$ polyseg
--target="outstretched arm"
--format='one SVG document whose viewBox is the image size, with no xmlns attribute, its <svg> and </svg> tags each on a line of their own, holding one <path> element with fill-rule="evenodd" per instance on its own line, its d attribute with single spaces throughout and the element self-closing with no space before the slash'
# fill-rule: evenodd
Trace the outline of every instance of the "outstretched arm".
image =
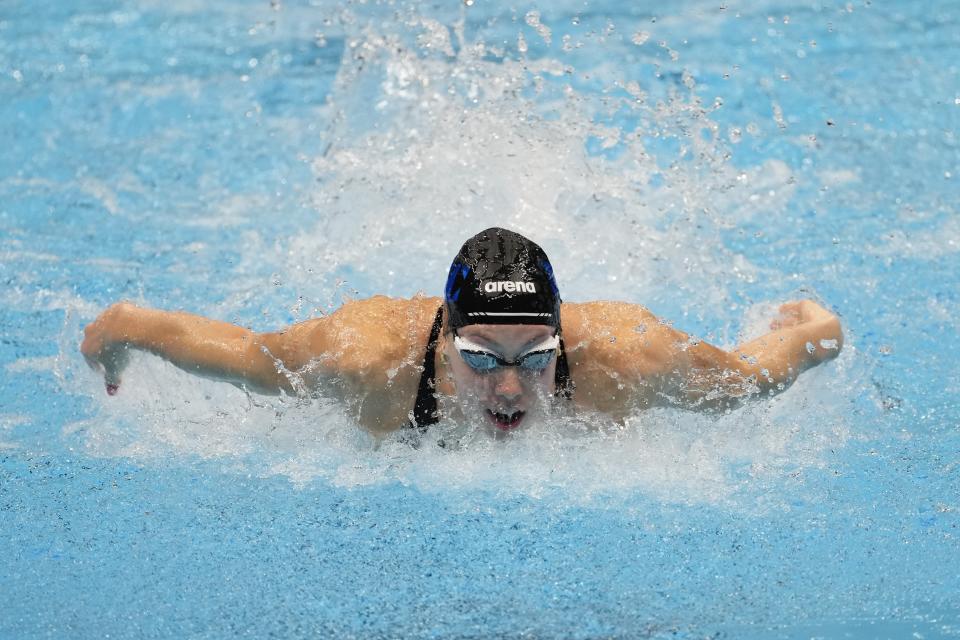
<svg viewBox="0 0 960 640">
<path fill-rule="evenodd" d="M 303 348 L 307 334 L 316 341 L 319 320 L 306 322 L 279 333 L 259 334 L 238 326 L 182 312 L 170 312 L 138 307 L 129 303 L 119 303 L 111 306 L 86 328 L 81 350 L 90 367 L 103 372 L 107 391 L 112 395 L 117 392 L 130 349 L 139 349 L 159 356 L 188 372 L 247 386 L 259 392 L 274 393 L 294 390 L 294 381 L 288 372 L 298 370 L 309 360 Z"/>
<path fill-rule="evenodd" d="M 771 322 L 771 332 L 739 346 L 728 352 L 704 343 L 673 351 L 674 364 L 669 374 L 677 392 L 677 400 L 688 407 L 708 409 L 729 407 L 748 396 L 756 394 L 772 395 L 784 390 L 804 371 L 838 355 L 843 345 L 843 336 L 839 318 L 811 300 L 785 303 L 779 308 L 780 315 Z"/>
<path fill-rule="evenodd" d="M 86 328 L 81 350 L 90 366 L 103 373 L 108 394 L 116 394 L 130 349 L 138 349 L 158 355 L 187 372 L 227 381 L 261 393 L 293 392 L 298 394 L 320 388 L 341 400 L 362 425 L 379 434 L 404 424 L 419 381 L 419 358 L 439 301 L 433 298 L 397 299 L 375 296 L 367 300 L 347 302 L 331 315 L 296 324 L 273 333 L 258 333 L 230 324 L 182 312 L 170 312 L 141 308 L 127 302 L 111 306 Z"/>
<path fill-rule="evenodd" d="M 695 339 L 669 326 L 640 305 L 617 302 L 599 302 L 563 305 L 564 329 L 578 401 L 585 406 L 617 415 L 627 415 L 631 410 L 661 404 L 697 410 L 713 410 L 731 407 L 750 396 L 780 392 L 789 386 L 801 372 L 838 354 L 843 344 L 840 322 L 834 315 L 813 301 L 806 300 L 783 305 L 768 334 L 727 351 Z"/>
</svg>

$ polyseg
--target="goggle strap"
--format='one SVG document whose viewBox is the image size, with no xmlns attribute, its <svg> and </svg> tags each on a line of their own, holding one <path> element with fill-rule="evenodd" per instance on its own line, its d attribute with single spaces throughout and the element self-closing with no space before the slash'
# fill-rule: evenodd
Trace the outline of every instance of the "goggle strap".
<svg viewBox="0 0 960 640">
<path fill-rule="evenodd" d="M 460 336 L 455 334 L 454 337 L 454 344 L 455 348 L 461 351 L 467 351 L 483 353 L 490 355 L 502 361 L 506 361 L 503 357 L 480 345 Z M 517 356 L 514 362 L 518 362 L 523 359 L 526 355 L 537 352 L 554 350 L 558 348 L 560 340 L 559 335 L 556 334 L 531 347 Z"/>
</svg>

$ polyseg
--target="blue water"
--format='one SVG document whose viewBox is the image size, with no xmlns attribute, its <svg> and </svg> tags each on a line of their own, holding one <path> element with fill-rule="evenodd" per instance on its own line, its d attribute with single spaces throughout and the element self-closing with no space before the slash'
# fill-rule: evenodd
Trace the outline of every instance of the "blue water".
<svg viewBox="0 0 960 640">
<path fill-rule="evenodd" d="M 960 222 L 960 9 L 955 2 L 738 2 L 493 4 L 328 3 L 324 2 L 6 2 L 0 8 L 0 450 L 0 637 L 515 637 L 944 638 L 960 636 L 960 345 Z M 494 223 L 519 229 L 548 249 L 567 300 L 614 298 L 643 303 L 684 330 L 726 346 L 760 331 L 778 301 L 813 296 L 841 314 L 848 344 L 840 358 L 804 375 L 785 395 L 715 418 L 662 410 L 633 416 L 622 429 L 596 416 L 549 425 L 504 444 L 467 436 L 453 450 L 374 443 L 325 399 L 251 398 L 228 385 L 196 380 L 150 357 L 135 358 L 117 397 L 108 398 L 77 352 L 83 325 L 114 300 L 190 310 L 264 330 L 331 311 L 347 296 L 437 294 L 448 263 L 464 237 Z"/>
</svg>

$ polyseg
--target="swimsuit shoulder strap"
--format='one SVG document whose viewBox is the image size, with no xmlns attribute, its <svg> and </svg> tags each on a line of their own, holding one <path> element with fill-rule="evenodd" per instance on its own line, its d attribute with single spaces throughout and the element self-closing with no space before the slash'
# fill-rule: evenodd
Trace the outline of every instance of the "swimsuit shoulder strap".
<svg viewBox="0 0 960 640">
<path fill-rule="evenodd" d="M 575 386 L 570 376 L 568 361 L 562 336 L 559 343 L 559 353 L 557 359 L 555 374 L 555 396 L 562 399 L 568 400 L 572 399 L 573 391 Z"/>
<path fill-rule="evenodd" d="M 435 393 L 436 380 L 435 359 L 437 345 L 442 325 L 443 307 L 441 306 L 437 311 L 430 333 L 425 353 L 423 367 L 413 411 L 413 418 L 408 427 L 425 431 L 428 426 L 439 422 L 437 399 Z"/>
</svg>

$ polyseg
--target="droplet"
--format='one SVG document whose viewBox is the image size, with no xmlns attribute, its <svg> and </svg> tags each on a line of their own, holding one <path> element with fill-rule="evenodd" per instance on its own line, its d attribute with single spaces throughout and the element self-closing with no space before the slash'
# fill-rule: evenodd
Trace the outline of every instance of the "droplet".
<svg viewBox="0 0 960 640">
<path fill-rule="evenodd" d="M 517 46 L 520 53 L 525 54 L 528 50 L 528 46 L 526 41 L 522 33 L 518 34 Z"/>
<path fill-rule="evenodd" d="M 808 341 L 805 345 L 806 351 L 812 355 L 815 351 L 815 347 L 813 343 Z"/>
<path fill-rule="evenodd" d="M 525 22 L 537 31 L 538 35 L 543 39 L 546 44 L 551 44 L 552 33 L 550 29 L 541 22 L 539 12 L 530 10 L 525 16 Z"/>
<path fill-rule="evenodd" d="M 632 36 L 631 40 L 635 45 L 640 46 L 646 43 L 649 39 L 651 34 L 647 31 L 639 31 Z"/>
</svg>

